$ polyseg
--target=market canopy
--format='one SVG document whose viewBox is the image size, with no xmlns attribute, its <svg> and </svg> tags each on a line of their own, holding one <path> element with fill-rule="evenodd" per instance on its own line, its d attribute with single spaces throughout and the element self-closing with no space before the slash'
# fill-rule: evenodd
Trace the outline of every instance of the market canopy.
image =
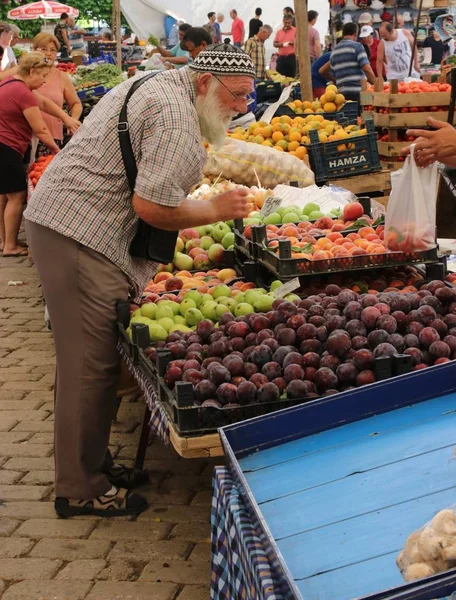
<svg viewBox="0 0 456 600">
<path fill-rule="evenodd" d="M 78 10 L 70 6 L 51 0 L 40 0 L 40 1 L 24 5 L 11 10 L 8 13 L 8 18 L 12 20 L 29 20 L 41 18 L 46 19 L 59 19 L 62 13 L 66 13 L 70 16 L 76 17 L 80 14 Z"/>
</svg>

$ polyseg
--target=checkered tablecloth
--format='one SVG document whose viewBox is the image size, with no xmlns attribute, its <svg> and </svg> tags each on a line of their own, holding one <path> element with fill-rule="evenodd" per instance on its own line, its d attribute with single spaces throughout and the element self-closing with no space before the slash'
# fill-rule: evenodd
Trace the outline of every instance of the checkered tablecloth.
<svg viewBox="0 0 456 600">
<path fill-rule="evenodd" d="M 118 350 L 126 365 L 132 375 L 135 379 L 139 387 L 143 393 L 145 399 L 151 412 L 150 427 L 153 432 L 168 446 L 170 439 L 170 421 L 165 409 L 160 402 L 155 390 L 148 377 L 135 365 L 131 359 L 125 352 L 121 344 L 119 342 Z"/>
<path fill-rule="evenodd" d="M 262 543 L 228 469 L 224 467 L 218 467 L 214 469 L 211 517 L 211 537 L 212 549 L 211 600 L 285 600 L 285 596 L 281 593 L 279 583 L 274 579 L 270 564 Z"/>
</svg>

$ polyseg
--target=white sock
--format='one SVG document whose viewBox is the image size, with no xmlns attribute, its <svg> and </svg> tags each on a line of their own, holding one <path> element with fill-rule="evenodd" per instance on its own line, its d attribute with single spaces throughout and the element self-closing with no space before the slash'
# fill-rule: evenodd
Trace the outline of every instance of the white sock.
<svg viewBox="0 0 456 600">
<path fill-rule="evenodd" d="M 104 496 L 111 497 L 115 496 L 117 494 L 118 490 L 116 487 L 112 486 L 112 487 L 109 491 L 104 494 Z"/>
</svg>

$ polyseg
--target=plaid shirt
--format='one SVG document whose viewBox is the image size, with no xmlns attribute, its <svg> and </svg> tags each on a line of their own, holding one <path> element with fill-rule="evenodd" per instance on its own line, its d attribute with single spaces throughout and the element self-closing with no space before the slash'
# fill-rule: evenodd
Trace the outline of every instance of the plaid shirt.
<svg viewBox="0 0 456 600">
<path fill-rule="evenodd" d="M 245 51 L 251 58 L 254 64 L 256 72 L 256 79 L 265 79 L 265 53 L 264 44 L 255 36 L 247 40 L 245 47 Z"/>
<path fill-rule="evenodd" d="M 137 219 L 132 207 L 132 200 L 119 145 L 117 126 L 120 112 L 129 89 L 136 77 L 116 87 L 103 98 L 85 120 L 77 134 L 50 164 L 31 197 L 24 215 L 28 220 L 56 231 L 106 256 L 128 276 L 135 289 L 136 295 L 140 295 L 158 267 L 158 263 L 131 257 L 128 249 L 136 231 Z M 177 207 L 185 199 L 191 188 L 201 180 L 203 167 L 207 156 L 203 145 L 197 114 L 194 106 L 195 92 L 190 80 L 188 68 L 163 72 L 152 78 L 141 86 L 130 99 L 128 111 L 129 130 L 138 169 L 135 191 L 141 198 L 164 206 Z"/>
</svg>

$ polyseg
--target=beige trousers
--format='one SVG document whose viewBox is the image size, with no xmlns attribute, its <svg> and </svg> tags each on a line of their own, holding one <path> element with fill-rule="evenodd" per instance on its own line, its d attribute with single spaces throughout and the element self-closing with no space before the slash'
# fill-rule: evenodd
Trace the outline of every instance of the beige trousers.
<svg viewBox="0 0 456 600">
<path fill-rule="evenodd" d="M 120 360 L 117 350 L 116 301 L 128 299 L 129 285 L 126 275 L 104 256 L 48 228 L 26 221 L 27 238 L 40 278 L 51 322 L 56 354 L 55 415 L 55 458 L 56 496 L 77 499 L 90 499 L 103 494 L 111 488 L 104 472 L 113 462 L 108 448 L 111 423 L 116 405 L 116 390 L 120 369 Z"/>
</svg>

